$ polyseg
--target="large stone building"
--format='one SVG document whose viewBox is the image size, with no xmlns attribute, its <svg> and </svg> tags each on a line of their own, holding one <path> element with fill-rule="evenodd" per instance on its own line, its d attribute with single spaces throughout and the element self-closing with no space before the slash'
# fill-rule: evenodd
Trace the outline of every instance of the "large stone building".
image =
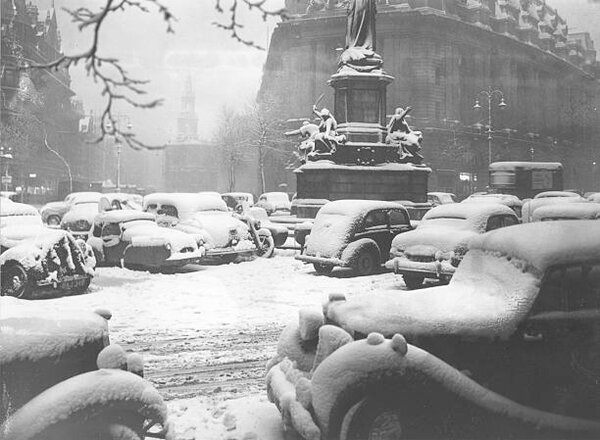
<svg viewBox="0 0 600 440">
<path fill-rule="evenodd" d="M 462 192 L 484 188 L 487 183 L 488 149 L 488 126 L 491 130 L 491 160 L 560 160 L 566 167 L 566 186 L 589 190 L 600 190 L 600 176 L 595 164 L 600 162 L 599 142 L 598 79 L 599 66 L 593 44 L 587 33 L 569 34 L 567 23 L 542 0 L 382 0 L 378 2 L 377 29 L 377 52 L 384 58 L 384 70 L 396 78 L 388 88 L 387 101 L 388 115 L 397 107 L 413 106 L 410 125 L 425 132 L 424 154 L 433 171 L 429 188 Z M 286 6 L 293 15 L 291 20 L 280 23 L 274 31 L 264 72 L 261 94 L 281 99 L 283 107 L 282 117 L 293 118 L 310 116 L 311 106 L 321 94 L 326 94 L 320 104 L 333 109 L 333 90 L 326 83 L 337 67 L 337 59 L 344 45 L 346 21 L 346 2 L 295 0 L 286 0 Z M 493 94 L 490 127 L 487 97 L 482 92 L 490 89 L 502 91 L 507 108 L 500 110 L 500 94 Z M 478 97 L 481 109 L 473 109 Z"/>
<path fill-rule="evenodd" d="M 36 5 L 22 0 L 2 0 L 1 7 L 2 21 L 1 84 L 2 139 L 0 147 L 2 182 L 2 190 L 20 190 L 24 200 L 34 203 L 41 203 L 49 199 L 55 199 L 69 190 L 69 167 L 74 190 L 89 188 L 91 182 L 99 179 L 98 167 L 103 155 L 102 147 L 85 142 L 88 135 L 80 133 L 80 121 L 84 115 L 82 105 L 73 99 L 75 94 L 70 88 L 70 76 L 64 68 L 43 70 L 39 69 L 23 70 L 19 68 L 33 63 L 42 64 L 56 60 L 61 54 L 61 41 L 54 8 L 40 11 Z"/>
</svg>

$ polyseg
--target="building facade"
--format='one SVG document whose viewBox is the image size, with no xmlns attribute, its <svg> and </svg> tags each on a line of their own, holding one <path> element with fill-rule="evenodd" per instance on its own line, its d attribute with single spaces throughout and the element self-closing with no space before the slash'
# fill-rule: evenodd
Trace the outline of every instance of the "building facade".
<svg viewBox="0 0 600 440">
<path fill-rule="evenodd" d="M 600 190 L 600 178 L 594 164 L 599 163 L 598 64 L 592 40 L 587 33 L 569 34 L 567 23 L 542 0 L 378 0 L 377 31 L 377 52 L 384 58 L 384 70 L 395 77 L 387 92 L 387 113 L 392 114 L 395 107 L 413 106 L 409 125 L 424 132 L 424 155 L 433 172 L 430 181 L 430 189 L 464 192 L 483 189 L 487 183 L 488 152 L 493 161 L 512 160 L 562 161 L 566 170 L 566 186 L 589 190 Z M 330 75 L 336 71 L 338 57 L 345 42 L 346 2 L 289 0 L 285 4 L 294 17 L 274 29 L 260 93 L 281 97 L 284 107 L 284 117 L 295 118 L 310 116 L 311 107 L 320 95 L 325 93 L 320 105 L 333 108 L 333 90 L 327 84 Z M 490 113 L 485 91 L 501 91 L 493 95 Z M 499 106 L 502 97 L 507 106 L 503 111 Z M 481 109 L 473 109 L 478 99 Z"/>
</svg>

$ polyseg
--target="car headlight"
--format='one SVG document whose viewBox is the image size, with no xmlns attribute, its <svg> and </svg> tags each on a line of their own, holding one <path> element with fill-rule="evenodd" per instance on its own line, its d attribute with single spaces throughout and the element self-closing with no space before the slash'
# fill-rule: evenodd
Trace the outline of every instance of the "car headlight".
<svg viewBox="0 0 600 440">
<path fill-rule="evenodd" d="M 234 237 L 238 235 L 238 233 L 237 228 L 233 228 L 229 229 L 229 235 L 232 237 Z"/>
<path fill-rule="evenodd" d="M 165 246 L 165 248 L 169 251 L 173 250 L 172 249 L 172 247 L 170 243 L 166 243 Z"/>
</svg>

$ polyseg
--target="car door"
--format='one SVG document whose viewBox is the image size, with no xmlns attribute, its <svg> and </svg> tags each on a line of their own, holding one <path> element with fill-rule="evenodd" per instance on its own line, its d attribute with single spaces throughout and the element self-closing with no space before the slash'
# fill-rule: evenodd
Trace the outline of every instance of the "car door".
<svg viewBox="0 0 600 440">
<path fill-rule="evenodd" d="M 368 238 L 374 240 L 377 244 L 379 246 L 381 258 L 386 258 L 389 253 L 389 243 L 386 251 L 385 252 L 386 244 L 389 240 L 390 231 L 389 231 L 387 210 L 383 209 L 375 209 L 366 214 L 363 221 L 362 228 L 355 233 L 354 240 L 362 238 Z"/>
<path fill-rule="evenodd" d="M 589 264 L 574 264 L 557 266 L 550 269 L 544 277 L 540 291 L 531 311 L 524 323 L 520 334 L 523 356 L 519 359 L 515 359 L 515 365 L 530 369 L 530 378 L 532 386 L 530 396 L 544 409 L 578 417 L 596 417 L 600 408 L 600 261 Z"/>
</svg>

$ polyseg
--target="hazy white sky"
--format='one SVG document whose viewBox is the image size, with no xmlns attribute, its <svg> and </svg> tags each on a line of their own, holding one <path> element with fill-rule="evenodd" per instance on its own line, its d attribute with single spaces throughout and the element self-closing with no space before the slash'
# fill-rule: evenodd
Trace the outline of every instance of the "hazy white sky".
<svg viewBox="0 0 600 440">
<path fill-rule="evenodd" d="M 259 88 L 266 52 L 246 47 L 232 40 L 225 31 L 216 28 L 211 23 L 215 21 L 226 21 L 226 17 L 215 13 L 213 0 L 163 0 L 179 20 L 175 23 L 175 34 L 166 34 L 164 24 L 158 13 L 146 14 L 135 11 L 114 14 L 101 35 L 101 55 L 121 58 L 128 69 L 138 78 L 151 80 L 147 88 L 150 98 L 164 98 L 164 104 L 155 110 L 137 110 L 124 106 L 120 111 L 129 115 L 135 130 L 147 143 L 160 144 L 173 140 L 176 133 L 176 118 L 180 108 L 179 102 L 186 77 L 191 76 L 196 95 L 196 109 L 200 119 L 201 137 L 209 138 L 222 106 L 242 107 L 253 100 Z M 593 0 L 547 0 L 548 4 L 558 9 L 561 16 L 567 19 L 571 31 L 589 31 L 596 42 L 600 45 L 600 2 Z M 93 7 L 104 0 L 55 0 L 65 53 L 70 54 L 85 50 L 89 45 L 89 34 L 80 32 L 70 21 L 70 17 L 60 9 L 64 7 L 72 8 L 82 5 Z M 87 109 L 101 110 L 104 103 L 97 87 L 87 78 L 81 66 L 71 69 L 72 87 Z M 267 44 L 269 34 L 276 25 L 274 20 L 265 23 L 257 13 L 249 13 L 244 7 L 241 18 L 246 28 L 240 31 L 263 46 Z M 268 0 L 273 9 L 282 5 L 285 0 Z M 49 7 L 51 0 L 36 0 L 42 9 Z"/>
</svg>

